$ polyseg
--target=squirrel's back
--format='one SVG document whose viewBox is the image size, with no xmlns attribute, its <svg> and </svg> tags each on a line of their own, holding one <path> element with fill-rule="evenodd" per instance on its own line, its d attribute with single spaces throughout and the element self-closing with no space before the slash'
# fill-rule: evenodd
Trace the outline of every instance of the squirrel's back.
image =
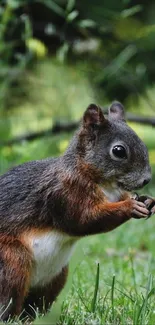
<svg viewBox="0 0 155 325">
<path fill-rule="evenodd" d="M 36 214 L 38 213 L 39 218 L 39 211 L 41 207 L 42 203 L 41 198 L 41 188 L 44 187 L 43 180 L 44 176 L 49 169 L 50 168 L 51 177 L 50 182 L 52 187 L 52 179 L 54 182 L 54 177 L 52 178 L 52 170 L 54 172 L 55 168 L 59 163 L 59 158 L 50 158 L 48 159 L 32 161 L 22 164 L 11 169 L 0 177 L 0 232 L 7 231 L 11 232 L 17 228 L 18 228 L 18 224 L 22 226 L 22 224 L 30 223 L 36 220 Z"/>
</svg>

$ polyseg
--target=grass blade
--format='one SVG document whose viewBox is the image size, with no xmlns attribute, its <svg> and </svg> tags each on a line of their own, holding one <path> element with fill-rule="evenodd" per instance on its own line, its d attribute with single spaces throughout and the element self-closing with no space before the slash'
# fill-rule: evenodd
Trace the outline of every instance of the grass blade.
<svg viewBox="0 0 155 325">
<path fill-rule="evenodd" d="M 147 305 L 149 296 L 150 291 L 151 293 L 152 285 L 152 281 L 153 283 L 152 279 L 152 275 L 150 273 L 147 284 L 146 293 L 144 300 L 143 307 L 141 313 L 142 313 L 142 317 L 141 319 L 143 325 L 145 322 L 145 317 Z"/>
<path fill-rule="evenodd" d="M 97 269 L 95 283 L 94 293 L 91 305 L 91 309 L 92 313 L 94 313 L 96 308 L 96 304 L 98 291 L 99 287 L 99 272 L 100 274 L 99 262 L 97 265 Z"/>
<path fill-rule="evenodd" d="M 129 254 L 130 258 L 131 266 L 133 281 L 134 285 L 134 288 L 136 296 L 138 295 L 137 288 L 136 277 L 134 268 L 133 259 L 132 253 Z"/>
<path fill-rule="evenodd" d="M 112 322 L 114 322 L 115 315 L 114 306 L 114 296 L 115 282 L 115 275 L 113 275 L 112 283 L 111 294 L 111 299 L 112 313 Z"/>
</svg>

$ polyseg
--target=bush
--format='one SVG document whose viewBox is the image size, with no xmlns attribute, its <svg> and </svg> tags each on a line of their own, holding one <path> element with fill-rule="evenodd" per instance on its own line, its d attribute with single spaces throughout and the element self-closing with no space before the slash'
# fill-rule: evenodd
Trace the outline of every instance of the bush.
<svg viewBox="0 0 155 325">
<path fill-rule="evenodd" d="M 152 17 L 152 13 L 155 9 L 155 5 L 153 1 L 149 1 L 149 3 L 132 1 L 117 1 L 111 0 L 107 1 L 95 0 L 91 1 L 87 0 L 37 0 L 28 3 L 26 0 L 7 0 L 2 2 L 0 9 L 0 36 L 1 40 L 0 47 L 1 60 L 0 67 L 0 98 L 1 106 L 6 107 L 9 105 L 10 92 L 14 92 L 23 96 L 22 87 L 17 87 L 23 77 L 25 69 L 34 58 L 43 57 L 47 52 L 46 47 L 50 53 L 57 56 L 60 61 L 66 60 L 74 62 L 81 60 L 89 62 L 89 76 L 94 87 L 101 96 L 106 95 L 110 99 L 118 98 L 123 101 L 129 96 L 137 97 L 139 93 L 145 92 L 148 86 L 153 85 L 155 80 L 155 73 L 154 56 L 155 44 L 154 39 L 155 27 Z"/>
</svg>

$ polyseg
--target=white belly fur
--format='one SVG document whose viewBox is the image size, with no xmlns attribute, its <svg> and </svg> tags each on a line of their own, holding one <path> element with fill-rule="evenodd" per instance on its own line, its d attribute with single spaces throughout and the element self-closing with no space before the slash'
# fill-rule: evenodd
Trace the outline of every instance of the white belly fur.
<svg viewBox="0 0 155 325">
<path fill-rule="evenodd" d="M 116 190 L 117 191 L 113 190 L 107 190 L 103 189 L 104 194 L 105 194 L 109 201 L 110 202 L 115 202 L 119 201 L 120 197 L 120 193 Z"/>
<path fill-rule="evenodd" d="M 43 286 L 51 282 L 54 277 L 61 272 L 62 268 L 67 265 L 71 256 L 73 249 L 75 245 L 76 239 L 64 234 L 59 233 L 54 231 L 51 231 L 44 234 L 40 234 L 32 238 L 31 242 L 31 246 L 32 252 L 34 256 L 34 268 L 32 274 L 31 283 L 31 287 Z"/>
<path fill-rule="evenodd" d="M 102 188 L 102 189 L 107 198 L 109 202 L 117 202 L 119 201 L 122 194 L 122 190 L 116 186 L 112 185 L 114 186 L 108 187 L 110 188 L 106 187 L 106 189 L 103 185 Z"/>
</svg>

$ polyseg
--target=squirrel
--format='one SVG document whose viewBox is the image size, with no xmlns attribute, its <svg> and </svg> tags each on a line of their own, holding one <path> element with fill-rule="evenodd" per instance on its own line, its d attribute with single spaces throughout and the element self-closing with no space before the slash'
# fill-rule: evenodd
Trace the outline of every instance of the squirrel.
<svg viewBox="0 0 155 325">
<path fill-rule="evenodd" d="M 120 102 L 114 102 L 109 109 L 108 115 L 103 114 L 102 109 L 95 104 L 90 104 L 84 114 L 78 130 L 77 130 L 64 154 L 60 157 L 28 162 L 13 168 L 0 177 L 0 305 L 1 309 L 0 314 L 1 321 L 26 315 L 31 319 L 35 318 L 34 308 L 38 308 L 41 313 L 47 312 L 65 284 L 67 277 L 69 261 L 77 240 L 84 236 L 107 232 L 114 229 L 132 218 L 146 218 L 155 213 L 155 200 L 146 196 L 137 196 L 131 192 L 144 187 L 151 179 L 151 170 L 146 146 L 133 130 L 127 125 L 125 119 L 124 108 Z"/>
</svg>

